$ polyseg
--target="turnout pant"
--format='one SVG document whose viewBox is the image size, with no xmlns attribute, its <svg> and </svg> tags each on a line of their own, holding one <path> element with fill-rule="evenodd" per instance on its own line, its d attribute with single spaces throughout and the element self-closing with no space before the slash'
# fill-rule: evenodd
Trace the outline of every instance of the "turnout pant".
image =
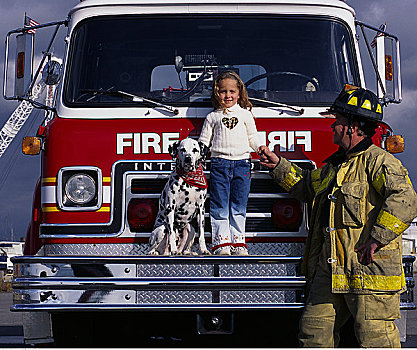
<svg viewBox="0 0 417 350">
<path fill-rule="evenodd" d="M 354 321 L 354 328 L 356 337 L 361 347 L 377 347 L 400 348 L 399 332 L 393 321 L 400 317 L 400 297 L 399 293 L 388 294 L 384 293 L 362 294 L 340 293 L 332 293 L 330 274 L 326 273 L 324 269 L 318 268 L 311 287 L 304 312 L 300 321 L 300 328 L 299 339 L 301 347 L 337 347 L 339 343 L 339 330 L 352 314 Z"/>
</svg>

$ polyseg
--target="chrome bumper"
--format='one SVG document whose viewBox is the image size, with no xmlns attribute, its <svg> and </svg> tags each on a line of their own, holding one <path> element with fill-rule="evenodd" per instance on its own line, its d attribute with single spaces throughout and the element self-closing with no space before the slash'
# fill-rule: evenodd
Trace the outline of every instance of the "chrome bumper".
<svg viewBox="0 0 417 350">
<path fill-rule="evenodd" d="M 304 277 L 296 276 L 297 266 L 301 262 L 301 257 L 275 256 L 222 256 L 194 257 L 165 256 L 97 257 L 93 256 L 83 257 L 72 256 L 62 257 L 35 257 L 24 256 L 12 258 L 15 268 L 15 277 L 13 281 L 14 297 L 14 304 L 11 311 L 37 311 L 116 310 L 237 310 L 300 309 L 303 305 L 300 300 L 305 283 Z"/>
</svg>

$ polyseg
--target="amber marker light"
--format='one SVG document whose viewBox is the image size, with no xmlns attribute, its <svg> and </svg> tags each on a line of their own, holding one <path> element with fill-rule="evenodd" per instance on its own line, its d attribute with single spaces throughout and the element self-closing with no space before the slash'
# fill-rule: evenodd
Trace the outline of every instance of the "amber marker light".
<svg viewBox="0 0 417 350">
<path fill-rule="evenodd" d="M 22 141 L 22 152 L 27 155 L 36 155 L 40 154 L 41 148 L 41 139 L 37 137 L 24 137 Z"/>
<path fill-rule="evenodd" d="M 387 55 L 385 57 L 385 72 L 386 80 L 391 81 L 393 80 L 393 68 L 392 57 L 393 56 Z"/>
<path fill-rule="evenodd" d="M 391 153 L 400 153 L 404 151 L 405 147 L 404 139 L 402 135 L 392 135 L 387 137 L 386 142 L 386 150 Z"/>
</svg>

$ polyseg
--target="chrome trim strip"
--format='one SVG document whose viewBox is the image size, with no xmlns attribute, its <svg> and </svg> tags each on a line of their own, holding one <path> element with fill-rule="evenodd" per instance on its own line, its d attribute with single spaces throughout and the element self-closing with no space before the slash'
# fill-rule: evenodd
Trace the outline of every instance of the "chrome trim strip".
<svg viewBox="0 0 417 350">
<path fill-rule="evenodd" d="M 303 277 L 277 276 L 275 277 L 208 277 L 204 278 L 198 277 L 176 277 L 128 278 L 109 277 L 103 278 L 81 278 L 72 277 L 60 278 L 52 277 L 30 278 L 17 278 L 13 280 L 13 288 L 15 292 L 21 289 L 25 290 L 32 289 L 49 289 L 60 290 L 75 289 L 79 290 L 99 288 L 101 290 L 112 290 L 121 288 L 125 289 L 142 290 L 206 290 L 211 291 L 216 290 L 267 289 L 278 289 L 301 288 L 305 286 L 307 280 Z"/>
<path fill-rule="evenodd" d="M 296 256 L 257 255 L 247 256 L 166 256 L 126 256 L 122 257 L 116 256 L 36 256 L 20 256 L 12 257 L 11 260 L 14 264 L 23 263 L 42 263 L 46 264 L 61 263 L 65 265 L 78 263 L 93 264 L 122 264 L 141 263 L 154 264 L 158 263 L 181 264 L 187 263 L 208 264 L 262 263 L 296 264 L 301 262 L 302 257 Z"/>
<path fill-rule="evenodd" d="M 293 198 L 287 193 L 272 193 L 274 194 L 266 193 L 250 193 L 248 198 L 268 198 L 266 199 L 275 198 Z M 154 193 L 138 194 L 131 193 L 130 196 L 133 198 L 148 198 L 155 199 L 160 197 L 160 193 L 158 194 Z M 211 197 L 209 196 L 211 195 L 207 194 L 207 198 Z"/>
<path fill-rule="evenodd" d="M 275 231 L 255 232 L 246 232 L 245 235 L 246 238 L 263 237 L 272 238 L 277 239 L 275 238 L 283 239 L 288 238 L 292 238 L 297 237 L 295 238 L 303 239 L 307 237 L 307 232 L 303 228 L 303 224 L 302 224 L 299 231 L 289 232 L 290 231 L 280 232 Z M 151 232 L 149 231 L 147 232 L 132 232 L 133 238 L 149 238 Z M 205 236 L 211 237 L 211 232 L 205 230 Z"/>
<path fill-rule="evenodd" d="M 288 232 L 289 231 L 281 232 L 274 231 L 256 232 L 246 232 L 245 235 L 246 238 L 263 237 L 276 239 L 277 238 L 282 239 L 289 238 L 293 238 L 295 237 L 301 239 L 305 239 L 307 236 L 307 232 L 303 228 L 303 223 L 300 227 L 300 231 Z M 132 232 L 133 238 L 149 238 L 151 232 L 149 231 L 147 232 Z M 211 237 L 211 232 L 205 230 L 205 237 Z M 297 242 L 300 243 L 302 242 Z"/>
<path fill-rule="evenodd" d="M 83 310 L 94 311 L 119 310 L 122 311 L 131 310 L 154 311 L 192 310 L 190 311 L 219 310 L 223 311 L 232 310 L 252 310 L 293 309 L 302 309 L 305 305 L 301 303 L 286 303 L 284 304 L 166 304 L 160 305 L 138 304 L 106 304 L 44 304 L 16 304 L 11 307 L 11 311 L 47 311 L 51 312 L 58 311 L 79 311 Z"/>
<path fill-rule="evenodd" d="M 400 302 L 400 310 L 416 310 L 416 305 L 412 302 Z"/>
</svg>

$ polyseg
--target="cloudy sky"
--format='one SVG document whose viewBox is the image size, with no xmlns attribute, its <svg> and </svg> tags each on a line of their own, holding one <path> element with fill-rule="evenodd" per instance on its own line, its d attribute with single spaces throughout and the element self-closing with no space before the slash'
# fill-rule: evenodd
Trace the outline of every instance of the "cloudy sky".
<svg viewBox="0 0 417 350">
<path fill-rule="evenodd" d="M 417 52 L 416 48 L 417 26 L 415 22 L 415 14 L 417 10 L 417 0 L 402 0 L 398 1 L 386 0 L 346 0 L 355 9 L 359 20 L 376 27 L 387 21 L 387 31 L 400 37 L 401 47 L 402 77 L 403 87 L 403 102 L 399 105 L 394 105 L 385 109 L 385 119 L 393 128 L 395 132 L 403 135 L 406 143 L 406 151 L 397 156 L 409 170 L 412 182 L 417 185 L 417 164 L 414 160 L 417 149 L 417 130 L 415 124 L 417 105 Z M 30 219 L 33 190 L 40 173 L 40 156 L 22 156 L 21 151 L 21 140 L 23 136 L 33 136 L 42 120 L 43 112 L 33 112 L 28 121 L 0 160 L 0 240 L 4 239 L 11 240 L 13 230 L 13 241 L 25 236 L 27 226 Z M 22 26 L 25 11 L 31 17 L 42 23 L 65 19 L 69 9 L 79 2 L 75 0 L 0 0 L 0 52 L 4 53 L 4 40 L 8 31 Z M 3 100 L 0 96 L 0 127 L 3 125 L 17 106 L 16 102 Z M 3 54 L 0 61 L 0 80 L 3 81 Z M 59 53 L 58 46 L 55 51 Z"/>
</svg>

